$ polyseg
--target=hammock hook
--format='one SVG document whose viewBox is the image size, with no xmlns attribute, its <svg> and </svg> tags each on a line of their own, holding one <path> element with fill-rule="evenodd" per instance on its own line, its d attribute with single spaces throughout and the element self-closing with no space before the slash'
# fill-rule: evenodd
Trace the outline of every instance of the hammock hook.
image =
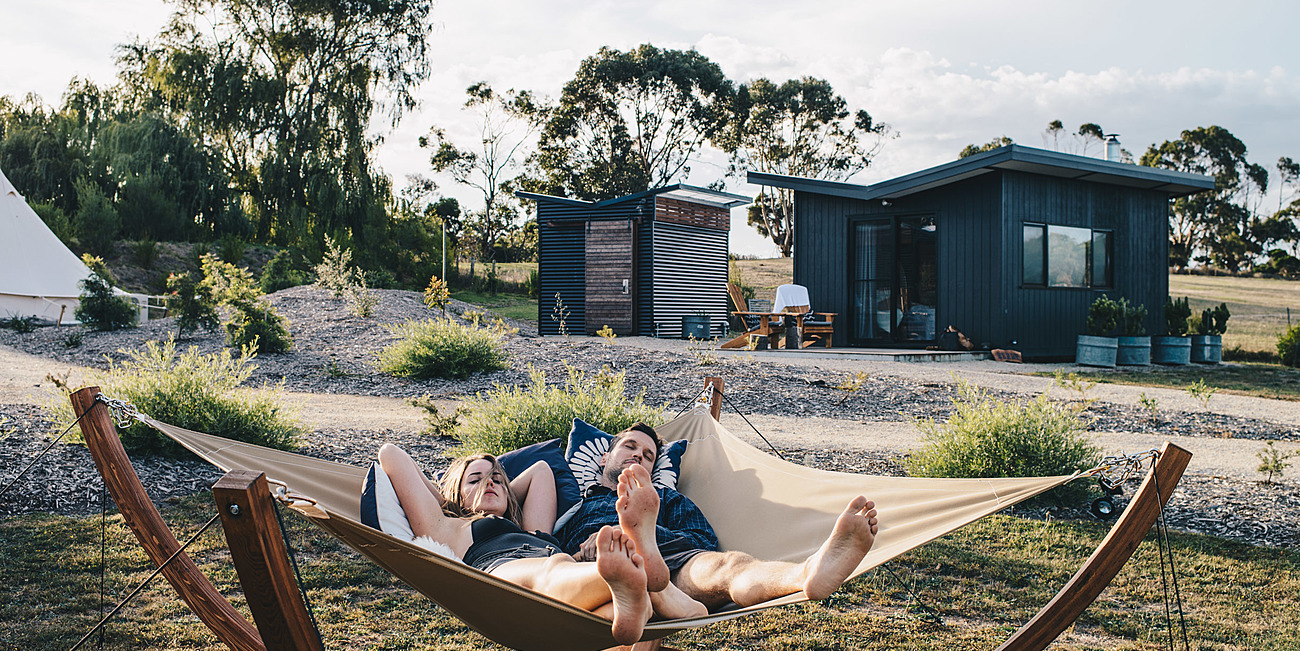
<svg viewBox="0 0 1300 651">
<path fill-rule="evenodd" d="M 317 507 L 318 503 L 314 498 L 290 492 L 287 484 L 278 480 L 267 478 L 268 484 L 273 484 L 277 487 L 271 493 L 278 501 L 287 506 L 294 506 L 300 502 L 305 502 Z"/>
<path fill-rule="evenodd" d="M 1153 465 L 1160 455 L 1159 450 L 1151 449 L 1143 452 L 1127 455 L 1108 456 L 1103 458 L 1102 462 L 1095 468 L 1087 472 L 1087 476 L 1099 476 L 1099 483 L 1109 491 L 1114 491 L 1120 488 L 1125 481 L 1142 474 L 1145 462 L 1149 461 Z"/>
<path fill-rule="evenodd" d="M 130 402 L 123 400 L 114 398 L 110 398 L 101 393 L 95 396 L 95 400 L 106 405 L 115 424 L 119 429 L 124 429 L 132 425 L 134 421 L 143 422 L 140 412 Z"/>
</svg>

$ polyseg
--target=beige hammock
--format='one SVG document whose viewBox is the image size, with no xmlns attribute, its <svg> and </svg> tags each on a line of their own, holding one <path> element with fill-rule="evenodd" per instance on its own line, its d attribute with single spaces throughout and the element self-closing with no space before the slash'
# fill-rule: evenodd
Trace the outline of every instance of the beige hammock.
<svg viewBox="0 0 1300 651">
<path fill-rule="evenodd" d="M 690 440 L 683 462 L 679 490 L 698 505 L 715 529 L 722 549 L 743 551 L 765 560 L 802 561 L 818 549 L 849 500 L 860 493 L 876 502 L 880 527 L 874 546 L 852 576 L 856 576 L 909 550 L 971 522 L 1067 482 L 1075 476 L 1002 479 L 933 479 L 868 476 L 816 470 L 788 462 L 762 452 L 731 434 L 704 409 L 697 408 L 655 429 L 666 440 Z M 360 497 L 366 469 L 285 452 L 182 429 L 142 415 L 141 419 L 222 470 L 243 469 L 264 472 L 270 482 L 285 484 L 291 493 L 315 500 L 315 507 L 304 501 L 294 507 L 311 520 L 403 580 L 492 640 L 516 649 L 602 649 L 614 645 L 607 620 L 452 561 L 360 523 Z M 649 623 L 643 639 L 656 639 L 684 629 L 733 618 L 774 606 L 807 601 L 801 592 L 753 606 L 693 619 Z"/>
<path fill-rule="evenodd" d="M 656 429 L 665 440 L 689 440 L 678 489 L 695 502 L 714 526 L 722 549 L 743 551 L 765 560 L 803 561 L 821 545 L 849 499 L 863 494 L 876 502 L 880 527 L 874 546 L 852 575 L 857 576 L 905 552 L 974 521 L 1070 481 L 1082 474 L 1044 478 L 940 479 L 871 476 L 810 469 L 766 454 L 728 432 L 707 411 L 698 407 Z M 295 510 L 412 586 L 486 637 L 508 647 L 525 650 L 600 649 L 615 646 L 607 620 L 448 559 L 363 524 L 360 520 L 360 496 L 367 469 L 272 449 L 171 426 L 141 414 L 132 414 L 224 471 L 239 469 L 265 473 L 268 480 L 286 486 Z M 1154 470 L 1104 544 L 1036 620 L 1045 616 L 1058 600 L 1074 600 L 1067 622 L 1031 630 L 1029 624 L 1011 639 L 1048 635 L 1046 641 L 1021 644 L 1016 648 L 1041 648 L 1081 612 L 1125 562 L 1149 527 L 1191 455 L 1167 445 L 1178 453 L 1166 469 L 1165 487 L 1153 499 L 1148 493 Z M 106 445 L 97 429 L 112 429 L 106 413 L 82 422 L 83 431 L 110 488 L 128 474 L 116 465 L 128 463 L 114 434 Z M 752 606 L 689 619 L 652 622 L 646 626 L 642 640 L 656 640 L 675 632 L 733 618 L 775 606 L 807 601 L 801 592 Z M 98 390 L 91 387 L 71 396 L 79 414 L 92 411 Z M 1110 555 L 1106 570 L 1089 569 L 1100 556 Z M 139 536 L 163 525 L 131 524 Z M 115 461 L 102 451 L 115 448 L 123 461 Z M 1124 536 L 1116 536 L 1130 517 L 1135 518 Z"/>
</svg>

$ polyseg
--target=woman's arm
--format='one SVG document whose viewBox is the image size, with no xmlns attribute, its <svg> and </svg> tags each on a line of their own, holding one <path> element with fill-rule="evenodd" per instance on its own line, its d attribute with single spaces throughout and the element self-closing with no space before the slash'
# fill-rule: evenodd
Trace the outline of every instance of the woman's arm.
<svg viewBox="0 0 1300 651">
<path fill-rule="evenodd" d="M 557 498 L 555 481 L 553 471 L 545 461 L 538 461 L 510 482 L 510 489 L 519 501 L 522 513 L 522 528 L 527 531 L 540 531 L 552 534 L 556 518 Z"/>
<path fill-rule="evenodd" d="M 408 453 L 393 444 L 384 444 L 379 451 L 379 459 L 381 466 L 390 479 L 413 532 L 418 536 L 427 536 L 456 548 L 454 538 L 456 519 L 447 517 L 442 510 L 444 499 L 438 487 L 425 476 Z M 457 553 L 464 553 L 463 548 Z"/>
</svg>

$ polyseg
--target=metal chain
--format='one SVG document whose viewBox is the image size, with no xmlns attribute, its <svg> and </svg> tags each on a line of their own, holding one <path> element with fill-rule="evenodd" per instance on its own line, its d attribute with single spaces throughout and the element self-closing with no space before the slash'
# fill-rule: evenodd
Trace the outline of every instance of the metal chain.
<svg viewBox="0 0 1300 651">
<path fill-rule="evenodd" d="M 1110 456 L 1104 457 L 1101 463 L 1095 468 L 1086 472 L 1085 476 L 1099 476 L 1100 483 L 1108 489 L 1116 489 L 1129 479 L 1142 475 L 1144 471 L 1144 463 L 1149 460 L 1152 464 L 1159 458 L 1160 454 L 1156 448 L 1147 451 L 1128 455 Z"/>
<path fill-rule="evenodd" d="M 141 415 L 134 405 L 129 402 L 124 400 L 106 397 L 104 394 L 98 394 L 95 400 L 106 405 L 115 424 L 119 429 L 124 429 L 132 425 L 134 421 L 143 422 Z"/>
</svg>

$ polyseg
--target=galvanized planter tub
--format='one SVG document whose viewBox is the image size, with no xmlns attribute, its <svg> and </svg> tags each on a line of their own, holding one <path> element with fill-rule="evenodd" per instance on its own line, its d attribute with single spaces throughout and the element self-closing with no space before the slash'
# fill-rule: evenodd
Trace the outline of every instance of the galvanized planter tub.
<svg viewBox="0 0 1300 651">
<path fill-rule="evenodd" d="M 1118 346 L 1116 362 L 1119 365 L 1149 365 L 1151 361 L 1151 336 L 1122 336 L 1118 338 Z"/>
<path fill-rule="evenodd" d="M 1190 360 L 1195 363 L 1214 364 L 1220 363 L 1222 359 L 1222 337 L 1218 335 L 1195 335 L 1190 338 Z"/>
<path fill-rule="evenodd" d="M 682 316 L 682 338 L 694 338 L 700 340 L 705 340 L 710 339 L 711 335 L 710 329 L 711 323 L 711 317 L 707 315 L 702 316 Z"/>
<path fill-rule="evenodd" d="M 1076 347 L 1076 364 L 1112 368 L 1116 366 L 1118 347 L 1118 340 L 1113 337 L 1101 337 L 1086 335 L 1078 335 Z"/>
<path fill-rule="evenodd" d="M 1191 347 L 1191 338 L 1180 336 L 1156 336 L 1152 338 L 1151 355 L 1151 361 L 1156 364 L 1167 365 L 1186 365 L 1190 363 Z"/>
</svg>

